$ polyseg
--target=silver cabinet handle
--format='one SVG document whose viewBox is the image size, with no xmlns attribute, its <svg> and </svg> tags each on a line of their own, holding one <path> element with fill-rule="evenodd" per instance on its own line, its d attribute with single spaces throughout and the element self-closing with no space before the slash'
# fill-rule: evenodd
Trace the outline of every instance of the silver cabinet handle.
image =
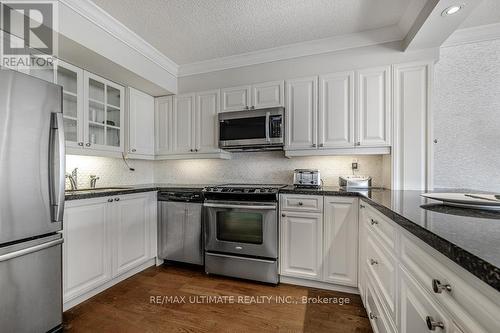
<svg viewBox="0 0 500 333">
<path fill-rule="evenodd" d="M 63 243 L 63 239 L 59 239 L 52 241 L 35 246 L 17 251 L 5 254 L 0 256 L 0 262 L 6 261 L 9 260 L 25 255 L 35 252 L 41 251 L 41 250 L 55 246 Z"/>
<path fill-rule="evenodd" d="M 370 258 L 370 265 L 373 265 L 371 266 L 378 264 L 378 261 L 372 258 L 371 260 Z"/>
<path fill-rule="evenodd" d="M 377 221 L 373 219 L 371 219 L 371 225 L 378 225 L 378 221 Z"/>
<path fill-rule="evenodd" d="M 377 315 L 376 315 L 372 312 L 369 313 L 369 318 L 373 320 L 374 319 L 378 319 Z"/>
<path fill-rule="evenodd" d="M 447 284 L 441 284 L 441 282 L 439 280 L 435 279 L 432 280 L 432 285 L 434 293 L 438 293 L 436 294 L 442 293 L 443 290 L 445 290 L 449 292 L 452 290 L 451 285 Z"/>
<path fill-rule="evenodd" d="M 85 145 L 86 147 L 90 147 L 91 145 L 91 143 L 86 143 Z"/>
<path fill-rule="evenodd" d="M 119 200 L 120 202 L 120 198 L 115 198 L 114 201 L 118 202 Z"/>
<path fill-rule="evenodd" d="M 111 198 L 106 201 L 110 202 L 113 202 L 113 199 Z"/>
<path fill-rule="evenodd" d="M 427 315 L 426 320 L 427 328 L 431 331 L 435 331 L 436 329 L 437 328 L 444 329 L 444 323 L 439 321 L 435 321 L 432 317 L 428 316 Z"/>
<path fill-rule="evenodd" d="M 78 142 L 78 146 L 82 146 L 85 144 L 82 142 Z"/>
</svg>

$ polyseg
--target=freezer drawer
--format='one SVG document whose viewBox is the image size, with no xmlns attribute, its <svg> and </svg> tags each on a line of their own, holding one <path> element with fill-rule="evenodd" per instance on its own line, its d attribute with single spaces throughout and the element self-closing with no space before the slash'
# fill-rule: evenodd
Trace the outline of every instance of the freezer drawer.
<svg viewBox="0 0 500 333">
<path fill-rule="evenodd" d="M 18 244 L 0 249 L 0 288 L 1 292 L 0 303 L 0 327 L 3 332 L 46 332 L 62 325 L 62 246 L 62 237 L 59 233 L 45 238 Z"/>
<path fill-rule="evenodd" d="M 181 202 L 159 201 L 158 228 L 158 256 L 162 259 L 200 265 L 203 265 L 202 228 L 202 204 L 193 202 L 187 203 Z"/>
</svg>

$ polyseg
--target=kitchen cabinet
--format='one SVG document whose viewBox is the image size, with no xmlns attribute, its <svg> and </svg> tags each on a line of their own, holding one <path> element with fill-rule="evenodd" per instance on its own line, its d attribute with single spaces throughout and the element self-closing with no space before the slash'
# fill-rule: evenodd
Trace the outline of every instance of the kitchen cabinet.
<svg viewBox="0 0 500 333">
<path fill-rule="evenodd" d="M 317 144 L 317 93 L 318 79 L 315 75 L 314 77 L 309 77 L 290 80 L 286 82 L 286 101 L 285 106 L 286 110 L 285 117 L 286 138 L 285 150 L 304 149 L 316 148 Z"/>
<path fill-rule="evenodd" d="M 357 71 L 357 94 L 358 138 L 357 145 L 362 146 L 391 146 L 390 138 L 391 118 L 391 68 L 387 66 L 383 67 L 371 68 Z"/>
<path fill-rule="evenodd" d="M 230 158 L 229 153 L 225 152 L 218 148 L 218 122 L 217 113 L 219 109 L 220 90 L 211 90 L 209 91 L 157 98 L 155 102 L 155 121 L 156 151 L 157 159 L 178 159 L 201 158 L 219 158 L 226 159 Z"/>
<path fill-rule="evenodd" d="M 57 68 L 55 78 L 55 83 L 61 85 L 63 88 L 63 110 L 64 124 L 66 143 L 66 147 L 77 149 L 83 147 L 85 139 L 84 138 L 84 125 L 85 120 L 84 115 L 84 99 L 83 70 L 77 67 L 59 60 L 57 64 Z"/>
<path fill-rule="evenodd" d="M 354 118 L 354 72 L 346 72 L 336 73 L 320 76 L 319 81 L 319 109 L 318 124 L 319 148 L 353 147 L 355 145 Z"/>
<path fill-rule="evenodd" d="M 85 141 L 85 147 L 103 151 L 120 152 L 124 152 L 124 87 L 98 76 L 88 72 L 84 72 L 84 81 L 85 111 L 84 109 L 85 119 L 84 133 Z"/>
<path fill-rule="evenodd" d="M 154 97 L 132 88 L 128 88 L 128 144 L 128 152 L 131 158 L 148 159 L 154 159 L 155 149 L 155 134 L 154 130 L 155 104 Z"/>
<path fill-rule="evenodd" d="M 272 81 L 268 82 L 258 83 L 251 85 L 225 88 L 221 89 L 222 102 L 221 103 L 220 112 L 240 111 L 284 106 L 284 81 Z"/>
<path fill-rule="evenodd" d="M 67 309 L 79 303 L 131 275 L 154 264 L 154 258 L 156 254 L 156 193 L 152 192 L 117 196 L 68 201 L 65 208 L 63 235 L 65 240 L 63 244 L 63 296 L 64 308 Z"/>
<path fill-rule="evenodd" d="M 358 199 L 354 198 L 333 196 L 334 197 L 324 197 L 324 214 L 323 218 L 324 228 L 324 281 L 347 286 L 357 287 L 357 274 L 358 244 Z"/>
<path fill-rule="evenodd" d="M 281 253 L 280 257 L 281 261 L 281 275 L 316 280 L 320 280 L 322 276 L 321 270 L 322 260 L 322 214 L 318 213 L 282 211 L 281 224 Z"/>
</svg>

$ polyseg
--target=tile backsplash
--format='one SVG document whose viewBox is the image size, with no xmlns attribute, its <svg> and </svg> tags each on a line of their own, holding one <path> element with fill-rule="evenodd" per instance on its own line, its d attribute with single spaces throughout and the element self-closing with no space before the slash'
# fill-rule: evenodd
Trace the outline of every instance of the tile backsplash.
<svg viewBox="0 0 500 333">
<path fill-rule="evenodd" d="M 232 160 L 205 159 L 152 161 L 128 160 L 129 164 L 137 171 L 131 172 L 121 159 L 111 158 L 68 155 L 66 161 L 66 170 L 69 174 L 74 168 L 78 166 L 78 187 L 83 188 L 89 187 L 89 175 L 96 175 L 100 178 L 97 183 L 97 187 L 119 185 L 128 185 L 149 183 L 196 184 L 241 183 L 260 183 L 291 184 L 293 180 L 293 170 L 299 168 L 306 168 L 319 169 L 325 185 L 338 185 L 338 176 L 352 174 L 351 163 L 357 160 L 359 168 L 356 174 L 372 176 L 374 186 L 383 186 L 383 157 L 378 155 L 360 156 L 332 156 L 285 158 L 282 152 L 261 152 L 253 153 L 247 152 L 245 153 L 232 153 Z M 69 185 L 67 180 L 67 189 Z"/>
</svg>

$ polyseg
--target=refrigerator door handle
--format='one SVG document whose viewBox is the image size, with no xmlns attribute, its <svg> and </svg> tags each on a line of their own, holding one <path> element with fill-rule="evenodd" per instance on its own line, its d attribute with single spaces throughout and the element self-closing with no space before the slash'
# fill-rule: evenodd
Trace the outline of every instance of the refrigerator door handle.
<svg viewBox="0 0 500 333">
<path fill-rule="evenodd" d="M 59 239 L 52 241 L 35 246 L 17 251 L 5 254 L 0 256 L 0 262 L 6 261 L 9 260 L 25 255 L 35 252 L 41 251 L 41 250 L 55 246 L 63 243 L 63 239 Z"/>
<path fill-rule="evenodd" d="M 52 213 L 52 222 L 62 222 L 64 211 L 65 189 L 65 147 L 64 124 L 63 114 L 59 112 L 57 113 L 51 113 L 52 120 L 51 123 L 50 146 L 50 151 L 49 155 L 50 161 L 50 169 L 49 178 Z M 58 170 L 59 174 L 55 174 L 55 157 L 56 148 L 59 153 L 57 157 L 58 161 Z M 57 132 L 57 137 L 55 136 L 54 132 Z"/>
</svg>

